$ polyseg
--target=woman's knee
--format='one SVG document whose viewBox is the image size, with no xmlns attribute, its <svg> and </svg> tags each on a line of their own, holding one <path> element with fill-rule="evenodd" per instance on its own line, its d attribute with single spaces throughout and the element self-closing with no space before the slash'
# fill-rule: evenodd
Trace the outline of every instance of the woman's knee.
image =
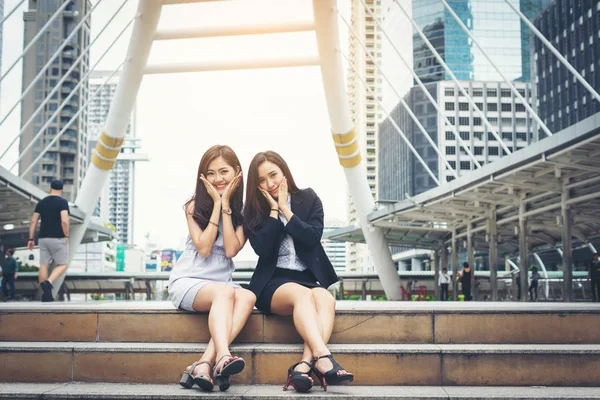
<svg viewBox="0 0 600 400">
<path fill-rule="evenodd" d="M 249 307 L 254 307 L 254 306 L 256 302 L 256 297 L 254 293 L 246 289 L 236 289 L 235 292 L 235 300 L 236 304 L 240 304 Z"/>
<path fill-rule="evenodd" d="M 310 290 L 316 304 L 324 307 L 335 308 L 336 303 L 335 299 L 330 292 L 325 289 L 321 288 L 314 288 Z"/>
<path fill-rule="evenodd" d="M 216 296 L 219 297 L 224 298 L 231 301 L 234 301 L 236 296 L 235 289 L 229 285 L 223 285 L 222 287 L 217 290 Z"/>
</svg>

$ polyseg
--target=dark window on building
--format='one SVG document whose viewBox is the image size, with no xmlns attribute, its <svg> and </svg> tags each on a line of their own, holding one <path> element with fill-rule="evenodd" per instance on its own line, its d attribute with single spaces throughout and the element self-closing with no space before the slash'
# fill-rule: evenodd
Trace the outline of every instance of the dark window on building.
<svg viewBox="0 0 600 400">
<path fill-rule="evenodd" d="M 499 151 L 498 147 L 488 147 L 488 155 L 492 156 L 496 156 L 499 155 Z"/>
<path fill-rule="evenodd" d="M 516 133 L 516 137 L 519 141 L 520 140 L 526 141 L 527 139 L 527 133 L 525 132 L 518 132 Z"/>
<path fill-rule="evenodd" d="M 501 92 L 501 97 L 511 97 L 511 90 L 509 89 L 502 89 Z"/>
<path fill-rule="evenodd" d="M 447 111 L 451 111 L 455 110 L 455 106 L 454 103 L 450 102 L 446 102 L 445 105 L 445 110 Z"/>
<path fill-rule="evenodd" d="M 487 110 L 490 111 L 494 111 L 494 112 L 498 110 L 497 105 L 497 103 L 488 103 L 487 106 Z"/>
<path fill-rule="evenodd" d="M 501 106 L 501 111 L 506 112 L 511 112 L 512 110 L 512 104 L 508 103 L 502 103 Z"/>
<path fill-rule="evenodd" d="M 445 136 L 446 140 L 455 140 L 455 136 L 453 132 L 445 132 Z"/>
<path fill-rule="evenodd" d="M 474 132 L 473 134 L 476 139 L 483 140 L 483 132 Z"/>
<path fill-rule="evenodd" d="M 459 103 L 459 110 L 462 111 L 468 111 L 469 109 L 469 104 L 467 103 L 461 103 L 463 102 Z"/>
<path fill-rule="evenodd" d="M 482 125 L 482 121 L 480 117 L 474 117 L 473 120 L 473 125 L 476 126 L 480 126 Z"/>
<path fill-rule="evenodd" d="M 484 147 L 480 146 L 475 146 L 473 151 L 474 155 L 483 155 L 483 151 Z"/>
<path fill-rule="evenodd" d="M 510 152 L 512 153 L 514 151 L 512 146 L 509 146 L 507 147 Z M 502 147 L 502 154 L 503 156 L 507 155 L 507 153 Z"/>
<path fill-rule="evenodd" d="M 507 140 L 512 141 L 513 139 L 512 132 L 503 132 L 502 134 L 502 138 L 505 140 Z"/>
<path fill-rule="evenodd" d="M 497 90 L 495 89 L 487 89 L 487 97 L 496 97 L 497 95 Z"/>
<path fill-rule="evenodd" d="M 459 117 L 459 125 L 469 126 L 469 118 L 467 117 Z"/>
<path fill-rule="evenodd" d="M 470 162 L 468 161 L 461 161 L 460 164 L 460 169 L 463 170 L 470 170 Z"/>
<path fill-rule="evenodd" d="M 517 103 L 515 106 L 515 111 L 518 112 L 522 112 L 526 111 L 525 105 L 521 104 L 522 103 Z"/>
<path fill-rule="evenodd" d="M 468 132 L 459 132 L 460 136 L 462 140 L 470 140 L 470 133 Z"/>
<path fill-rule="evenodd" d="M 456 153 L 456 148 L 453 146 L 446 146 L 446 155 L 455 155 Z"/>
</svg>

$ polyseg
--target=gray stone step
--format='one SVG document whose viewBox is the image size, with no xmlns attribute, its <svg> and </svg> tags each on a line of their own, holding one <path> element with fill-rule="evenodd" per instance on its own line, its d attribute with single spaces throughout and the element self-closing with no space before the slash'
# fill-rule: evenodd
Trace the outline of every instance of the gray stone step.
<svg viewBox="0 0 600 400">
<path fill-rule="evenodd" d="M 600 344 L 600 304 L 526 303 L 392 302 L 358 302 L 344 301 L 337 303 L 337 313 L 331 343 L 343 344 L 364 343 L 451 344 L 455 343 L 520 344 L 536 343 L 541 344 Z M 170 302 L 86 302 L 82 303 L 13 303 L 0 305 L 0 341 L 42 341 L 165 342 L 208 342 L 207 313 L 186 313 L 175 310 Z M 239 343 L 302 343 L 294 327 L 291 317 L 268 316 L 255 310 L 235 342 Z"/>
<path fill-rule="evenodd" d="M 597 386 L 600 367 L 600 345 L 473 345 L 461 344 L 443 345 L 421 344 L 332 344 L 330 349 L 341 364 L 356 375 L 356 385 L 433 385 L 466 386 L 475 385 L 516 386 L 545 385 L 550 386 Z M 154 343 L 2 342 L 0 346 L 0 382 L 69 382 L 73 381 L 131 383 L 177 383 L 184 368 L 196 360 L 204 349 L 204 344 L 168 343 Z M 237 384 L 283 384 L 288 367 L 299 360 L 303 346 L 296 344 L 259 344 L 237 344 L 231 347 L 232 354 L 243 357 L 247 362 L 247 368 L 233 379 Z"/>
<path fill-rule="evenodd" d="M 27 399 L 53 400 L 72 399 L 130 399 L 134 400 L 149 399 L 161 400 L 174 399 L 209 399 L 216 398 L 237 400 L 264 399 L 275 400 L 302 397 L 319 400 L 324 399 L 388 399 L 442 400 L 451 399 L 460 400 L 489 399 L 505 400 L 526 399 L 600 399 L 600 387 L 457 387 L 435 386 L 359 386 L 331 387 L 327 393 L 316 387 L 309 393 L 302 395 L 292 391 L 283 392 L 281 386 L 267 385 L 233 385 L 227 392 L 221 393 L 217 391 L 206 393 L 196 388 L 189 390 L 184 389 L 175 384 L 158 385 L 154 384 L 74 383 L 66 384 L 0 384 L 0 399 L 22 400 Z"/>
</svg>

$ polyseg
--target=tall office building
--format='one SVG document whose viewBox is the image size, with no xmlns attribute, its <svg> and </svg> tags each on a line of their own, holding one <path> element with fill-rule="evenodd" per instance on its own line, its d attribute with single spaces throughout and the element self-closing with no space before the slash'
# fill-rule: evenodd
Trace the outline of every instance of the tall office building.
<svg viewBox="0 0 600 400">
<path fill-rule="evenodd" d="M 533 120 L 522 103 L 512 92 L 507 84 L 500 82 L 461 81 L 461 85 L 465 88 L 498 134 L 500 142 L 485 125 L 482 119 L 472 110 L 465 97 L 461 96 L 453 81 L 441 81 L 427 84 L 428 90 L 445 116 L 457 129 L 462 140 L 482 166 L 494 161 L 507 154 L 503 148 L 501 142 L 512 152 L 516 151 L 535 141 L 533 133 Z M 389 181 L 380 183 L 383 192 L 392 200 L 401 200 L 406 195 L 413 196 L 437 186 L 434 180 L 421 163 L 400 140 L 396 131 L 388 119 L 380 125 L 380 177 Z M 415 87 L 405 99 L 415 113 L 429 136 L 439 149 L 442 155 L 459 176 L 478 168 L 456 138 L 453 130 L 445 126 L 444 119 L 440 117 L 420 88 Z M 417 126 L 407 114 L 402 106 L 398 105 L 393 114 L 395 122 L 406 132 L 409 139 L 423 160 L 441 184 L 453 180 L 454 176 Z M 512 82 L 524 99 L 531 99 L 531 84 L 522 82 Z M 398 170 L 406 169 L 398 175 Z M 399 168 L 397 162 L 403 166 Z"/>
<path fill-rule="evenodd" d="M 413 18 L 433 46 L 491 123 L 508 149 L 513 152 L 538 139 L 532 121 L 524 106 L 512 93 L 499 74 L 450 14 L 438 0 L 413 1 Z M 447 2 L 493 61 L 531 105 L 532 93 L 530 82 L 531 66 L 526 54 L 530 54 L 531 35 L 514 11 L 502 0 L 456 0 Z M 414 69 L 444 114 L 457 129 L 461 138 L 481 164 L 489 163 L 502 156 L 504 152 L 500 143 L 470 106 L 416 30 L 413 34 Z M 400 200 L 423 192 L 436 186 L 435 181 L 400 138 L 388 118 L 379 126 L 379 197 L 389 200 Z M 459 176 L 476 167 L 437 112 L 420 87 L 415 86 L 405 98 L 429 136 Z M 441 184 L 454 179 L 449 170 L 418 127 L 400 104 L 393 110 L 393 119 L 398 124 L 429 168 Z M 536 16 L 546 6 L 548 0 L 533 1 L 521 0 L 519 6 L 526 14 Z"/>
<path fill-rule="evenodd" d="M 596 1 L 584 1 L 567 0 L 555 2 L 542 12 L 535 21 L 536 28 L 544 35 L 596 91 L 600 90 L 600 4 Z M 560 131 L 600 111 L 600 105 L 551 52 L 535 37 L 534 60 L 536 74 L 535 85 L 537 92 L 537 109 L 540 117 L 552 132 Z"/>
<path fill-rule="evenodd" d="M 347 242 L 343 242 L 327 240 L 322 240 L 321 242 L 326 254 L 337 272 L 346 272 L 347 248 Z M 330 221 L 326 221 L 323 233 L 334 231 L 342 227 L 344 225 L 340 222 Z"/>
<path fill-rule="evenodd" d="M 450 6 L 493 62 L 509 80 L 530 82 L 531 71 L 530 62 L 530 53 L 531 34 L 528 28 L 504 0 L 447 0 Z M 458 80 L 493 81 L 502 81 L 501 76 L 464 31 L 450 13 L 439 0 L 421 0 L 413 2 L 413 18 L 428 39 Z M 451 79 L 449 74 L 445 71 L 416 30 L 413 34 L 414 58 L 414 70 L 424 83 Z M 552 0 L 511 0 L 527 16 L 534 19 Z"/>
<path fill-rule="evenodd" d="M 134 238 L 134 213 L 135 165 L 137 161 L 148 161 L 147 155 L 140 153 L 142 140 L 136 137 L 135 110 L 134 108 L 120 153 L 114 166 L 110 172 L 108 182 L 102 195 L 95 214 L 106 216 L 111 225 L 115 227 L 120 242 L 132 245 Z M 95 147 L 104 126 L 117 86 L 117 80 L 102 84 L 109 74 L 105 72 L 93 73 L 90 83 L 90 93 L 99 92 L 89 103 L 89 117 L 87 130 L 90 136 L 89 147 L 90 154 Z"/>
<path fill-rule="evenodd" d="M 60 178 L 65 182 L 65 191 L 64 195 L 67 200 L 74 201 L 79 187 L 83 179 L 88 159 L 88 137 L 85 129 L 87 122 L 87 112 L 83 111 L 75 118 L 87 97 L 87 83 L 82 84 L 64 107 L 55 117 L 51 118 L 89 69 L 89 54 L 83 52 L 90 42 L 90 23 L 88 19 L 62 50 L 22 102 L 21 115 L 21 127 L 26 123 L 82 53 L 82 59 L 67 77 L 58 90 L 44 108 L 35 117 L 32 123 L 28 125 L 20 139 L 19 148 L 22 157 L 18 167 L 21 172 L 27 169 L 58 133 L 64 130 L 62 135 L 24 177 L 29 181 L 45 190 L 49 190 L 49 184 L 53 179 Z M 90 0 L 71 0 L 69 4 L 24 57 L 23 62 L 23 88 L 27 88 L 91 8 Z M 29 0 L 28 11 L 24 12 L 24 43 L 29 43 L 39 31 L 50 19 L 62 4 L 58 1 L 42 0 Z M 24 154 L 24 150 L 50 119 L 50 124 L 36 141 L 31 149 Z"/>
<path fill-rule="evenodd" d="M 371 93 L 365 88 L 360 78 L 365 82 L 375 95 L 379 95 L 380 89 L 375 65 L 364 53 L 362 48 L 355 37 L 350 33 L 349 42 L 349 57 L 357 72 L 350 68 L 348 74 L 348 92 L 350 103 L 351 116 L 353 120 L 367 172 L 369 186 L 374 198 L 376 194 L 377 168 L 377 102 Z M 360 0 L 351 0 L 351 22 L 353 29 L 369 51 L 377 58 L 381 57 L 380 46 L 380 35 L 377 31 L 376 23 L 366 10 Z M 371 262 L 365 245 L 349 243 L 347 269 L 351 271 L 364 271 L 370 268 Z M 359 225 L 359 219 L 352 199 L 349 194 L 349 213 L 348 217 L 350 224 Z M 380 12 L 380 0 L 364 0 L 377 17 Z"/>
<path fill-rule="evenodd" d="M 375 62 L 369 58 L 352 33 L 349 37 L 349 56 L 356 70 L 350 68 L 348 72 L 348 90 L 352 115 L 365 165 L 368 182 L 373 197 L 378 201 L 378 153 L 380 146 L 378 142 L 378 123 L 382 116 L 379 101 L 389 112 L 397 102 L 397 97 L 388 85 L 384 83 L 375 63 L 380 64 L 397 92 L 403 94 L 409 89 L 412 82 L 398 58 L 385 60 L 381 57 L 384 51 L 392 52 L 392 44 L 384 38 L 377 24 L 365 8 L 361 0 L 351 0 L 351 16 L 353 29 L 365 47 L 373 56 Z M 410 24 L 405 23 L 395 25 L 393 19 L 389 21 L 385 18 L 390 9 L 395 8 L 392 0 L 364 0 L 378 19 L 395 46 L 403 53 L 404 58 L 412 62 L 412 46 Z M 347 267 L 348 271 L 372 272 L 374 267 L 365 244 L 347 243 Z M 359 219 L 351 197 L 349 195 L 348 217 L 350 224 L 359 225 Z M 411 14 L 411 0 L 398 0 Z M 365 87 L 363 80 L 376 96 L 373 96 Z"/>
</svg>

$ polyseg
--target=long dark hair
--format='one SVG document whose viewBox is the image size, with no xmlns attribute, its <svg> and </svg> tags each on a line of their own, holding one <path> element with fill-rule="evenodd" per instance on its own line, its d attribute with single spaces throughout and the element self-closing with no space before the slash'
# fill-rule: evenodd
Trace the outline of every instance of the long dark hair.
<svg viewBox="0 0 600 400">
<path fill-rule="evenodd" d="M 270 212 L 270 207 L 263 194 L 259 191 L 258 176 L 258 168 L 263 162 L 268 161 L 278 166 L 287 180 L 289 193 L 293 194 L 300 190 L 296 185 L 290 170 L 284 159 L 277 153 L 273 151 L 265 151 L 255 155 L 248 168 L 248 183 L 246 191 L 246 202 L 244 206 L 244 229 L 251 234 L 255 235 L 259 229 L 266 222 Z"/>
<path fill-rule="evenodd" d="M 208 193 L 204 184 L 200 177 L 201 174 L 206 177 L 210 163 L 221 156 L 235 170 L 237 176 L 237 168 L 241 173 L 241 168 L 239 160 L 236 154 L 229 146 L 223 145 L 215 145 L 208 149 L 204 154 L 201 159 L 198 169 L 195 192 L 194 196 L 185 203 L 186 212 L 189 205 L 192 201 L 195 201 L 195 206 L 192 214 L 194 219 L 198 224 L 202 230 L 205 230 L 213 210 L 214 202 Z M 230 199 L 230 207 L 232 211 L 232 220 L 234 229 L 243 224 L 242 209 L 242 202 L 244 186 L 243 179 Z"/>
</svg>

